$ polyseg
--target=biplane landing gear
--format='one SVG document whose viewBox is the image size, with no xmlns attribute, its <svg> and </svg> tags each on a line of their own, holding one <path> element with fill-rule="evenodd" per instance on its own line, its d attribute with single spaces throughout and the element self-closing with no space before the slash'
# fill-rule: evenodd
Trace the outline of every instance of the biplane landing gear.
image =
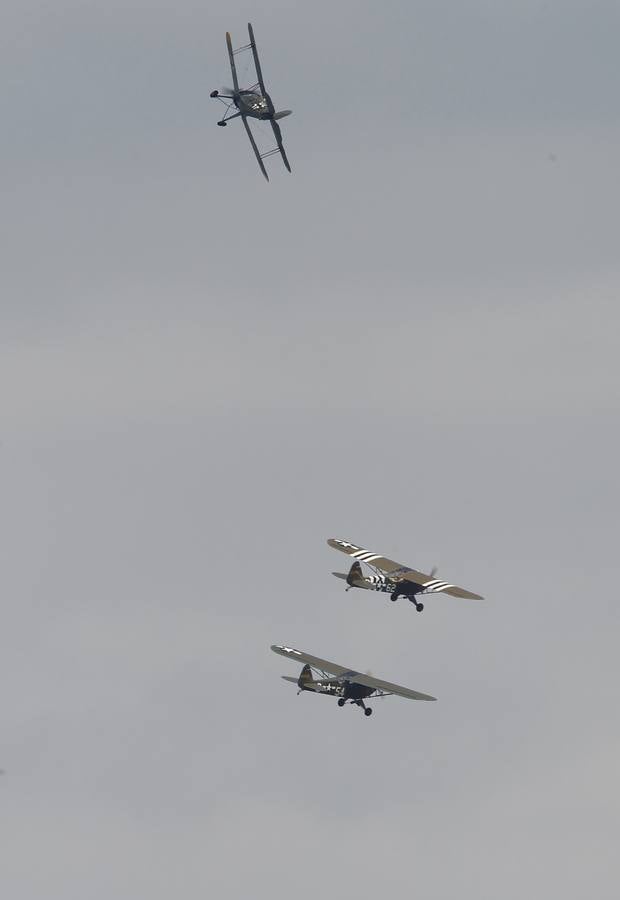
<svg viewBox="0 0 620 900">
<path fill-rule="evenodd" d="M 339 698 L 337 702 L 337 703 L 339 707 L 343 707 L 344 706 L 346 701 L 345 700 L 344 698 Z"/>
<path fill-rule="evenodd" d="M 217 90 L 215 90 L 210 93 L 210 97 L 213 98 L 217 98 L 219 95 L 219 91 Z"/>
<path fill-rule="evenodd" d="M 372 708 L 368 707 L 366 707 L 364 711 L 365 716 L 370 716 L 372 713 Z"/>
<path fill-rule="evenodd" d="M 217 122 L 217 125 L 221 127 L 225 127 L 227 124 L 227 122 L 222 120 Z"/>
</svg>

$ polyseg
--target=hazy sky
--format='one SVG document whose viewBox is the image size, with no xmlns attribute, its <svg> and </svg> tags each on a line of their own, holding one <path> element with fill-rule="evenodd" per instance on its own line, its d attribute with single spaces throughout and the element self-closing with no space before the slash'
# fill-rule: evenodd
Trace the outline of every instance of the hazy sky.
<svg viewBox="0 0 620 900">
<path fill-rule="evenodd" d="M 618 605 L 620 192 L 619 7 L 618 2 L 472 2 L 167 3 L 4 0 L 0 7 L 1 214 L 0 447 L 3 626 L 0 645 L 0 894 L 8 900 L 132 900 L 347 897 L 440 900 L 616 900 L 620 817 Z M 264 182 L 239 122 L 217 129 L 221 108 L 208 93 L 230 81 L 223 33 L 242 45 L 248 19 L 254 24 L 267 82 L 277 107 L 295 110 L 282 124 L 292 175 L 274 157 Z M 419 616 L 408 602 L 343 588 L 329 573 L 347 565 L 324 541 L 343 537 L 486 595 L 483 604 L 433 597 Z M 280 681 L 298 668 L 268 651 L 283 642 L 439 697 L 438 704 L 378 700 L 372 719 Z"/>
</svg>

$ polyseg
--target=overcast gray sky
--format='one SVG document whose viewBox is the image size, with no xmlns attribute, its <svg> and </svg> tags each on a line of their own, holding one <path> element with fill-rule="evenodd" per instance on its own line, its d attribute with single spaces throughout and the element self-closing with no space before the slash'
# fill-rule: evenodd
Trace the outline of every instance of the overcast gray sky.
<svg viewBox="0 0 620 900">
<path fill-rule="evenodd" d="M 0 450 L 3 625 L 0 646 L 0 892 L 11 900 L 128 900 L 346 897 L 487 900 L 616 898 L 620 767 L 618 614 L 620 112 L 617 2 L 278 2 L 4 2 L 0 6 L 1 213 Z M 271 158 L 271 184 L 263 182 L 239 123 L 218 130 L 219 107 L 208 92 L 230 81 L 223 33 L 244 44 L 248 19 L 254 26 L 275 105 L 295 110 L 282 126 L 293 175 Z M 485 594 L 483 604 L 433 597 L 419 616 L 407 602 L 343 589 L 329 573 L 347 563 L 324 543 L 329 536 L 346 538 Z M 273 641 L 298 647 L 437 696 L 438 704 L 380 700 L 371 719 L 281 682 L 297 668 L 268 651 Z"/>
</svg>

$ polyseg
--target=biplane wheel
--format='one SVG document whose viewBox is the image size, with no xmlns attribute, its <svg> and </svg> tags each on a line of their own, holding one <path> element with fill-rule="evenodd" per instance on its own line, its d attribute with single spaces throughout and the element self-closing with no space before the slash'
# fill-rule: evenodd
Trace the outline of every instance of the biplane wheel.
<svg viewBox="0 0 620 900">
<path fill-rule="evenodd" d="M 339 707 L 343 707 L 345 705 L 345 701 L 346 702 L 344 698 L 339 698 L 337 702 Z"/>
<path fill-rule="evenodd" d="M 227 124 L 227 122 L 225 121 L 218 121 L 217 124 L 218 126 L 225 127 Z"/>
<path fill-rule="evenodd" d="M 372 713 L 372 708 L 368 707 L 366 707 L 364 711 L 365 716 L 370 716 Z"/>
<path fill-rule="evenodd" d="M 211 98 L 215 98 L 219 96 L 219 91 L 217 90 L 215 90 L 211 92 L 210 95 Z"/>
<path fill-rule="evenodd" d="M 416 610 L 419 612 L 423 611 L 424 607 L 424 604 L 420 602 L 416 603 Z"/>
</svg>

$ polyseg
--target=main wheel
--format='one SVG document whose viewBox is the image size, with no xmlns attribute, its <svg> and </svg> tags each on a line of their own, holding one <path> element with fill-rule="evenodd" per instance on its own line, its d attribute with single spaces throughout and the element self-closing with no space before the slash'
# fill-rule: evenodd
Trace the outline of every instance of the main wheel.
<svg viewBox="0 0 620 900">
<path fill-rule="evenodd" d="M 398 598 L 398 594 L 394 593 L 393 592 L 390 596 L 391 601 L 395 602 Z"/>
<path fill-rule="evenodd" d="M 217 125 L 223 127 L 225 127 L 227 124 L 227 122 L 225 121 L 218 121 Z"/>
<path fill-rule="evenodd" d="M 344 698 L 339 698 L 337 702 L 339 707 L 343 707 L 345 705 L 345 701 L 346 702 Z"/>
<path fill-rule="evenodd" d="M 419 612 L 423 611 L 424 607 L 424 604 L 420 602 L 416 603 L 416 610 Z"/>
<path fill-rule="evenodd" d="M 368 707 L 366 707 L 364 711 L 365 715 L 366 716 L 370 716 L 372 713 L 372 708 Z"/>
<path fill-rule="evenodd" d="M 210 97 L 213 98 L 217 98 L 219 95 L 219 91 L 217 90 L 215 90 L 210 93 Z"/>
</svg>

